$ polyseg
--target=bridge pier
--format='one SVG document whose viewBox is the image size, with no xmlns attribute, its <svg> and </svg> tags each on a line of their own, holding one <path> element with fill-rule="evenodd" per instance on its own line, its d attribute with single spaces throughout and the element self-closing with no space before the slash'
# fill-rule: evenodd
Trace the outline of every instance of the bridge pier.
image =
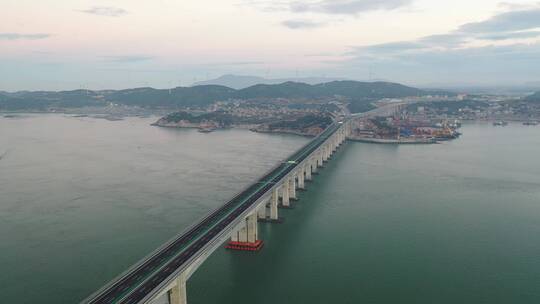
<svg viewBox="0 0 540 304">
<path fill-rule="evenodd" d="M 332 154 L 332 150 L 331 143 L 329 143 L 326 147 L 325 151 L 326 153 L 326 161 L 328 161 L 328 160 Z"/>
<path fill-rule="evenodd" d="M 257 218 L 260 219 L 266 219 L 267 217 L 267 206 L 266 208 L 267 203 L 263 203 L 259 208 L 257 212 Z"/>
<path fill-rule="evenodd" d="M 306 170 L 305 180 L 310 181 L 312 180 L 312 161 L 310 160 L 307 165 Z"/>
<path fill-rule="evenodd" d="M 263 245 L 263 241 L 258 239 L 258 227 L 257 220 L 258 216 L 257 213 L 251 213 L 240 225 L 239 230 L 232 233 L 230 241 L 226 247 L 228 249 L 244 251 L 257 251 L 261 249 Z"/>
<path fill-rule="evenodd" d="M 305 188 L 305 182 L 304 184 L 305 174 L 304 176 L 306 169 L 305 167 L 302 167 L 298 175 L 298 188 L 302 190 L 306 189 Z"/>
<path fill-rule="evenodd" d="M 260 207 L 257 212 L 257 221 L 260 222 L 280 223 L 281 221 L 278 215 L 279 199 L 279 193 L 277 188 L 274 188 L 271 193 L 270 197 Z"/>
<path fill-rule="evenodd" d="M 296 177 L 293 175 L 289 180 L 289 199 L 294 201 L 297 200 L 296 193 Z"/>
<path fill-rule="evenodd" d="M 270 219 L 274 221 L 278 221 L 279 220 L 278 213 L 278 196 L 279 196 L 277 188 L 272 191 L 272 193 L 270 201 Z"/>
<path fill-rule="evenodd" d="M 238 232 L 236 237 L 233 238 L 237 240 L 235 241 L 246 243 L 248 239 L 248 235 L 247 226 L 245 222 L 244 222 L 242 226 Z"/>
<path fill-rule="evenodd" d="M 168 292 L 168 300 L 169 304 L 187 304 L 186 280 L 185 276 L 186 275 L 182 274 L 176 279 L 175 286 L 173 287 Z"/>
<path fill-rule="evenodd" d="M 252 214 L 246 219 L 247 237 L 247 242 L 250 243 L 255 243 L 258 239 L 258 233 L 257 216 L 256 214 Z"/>
<path fill-rule="evenodd" d="M 290 192 L 289 188 L 290 184 L 290 182 L 288 178 L 283 182 L 282 188 L 281 186 L 282 192 L 282 206 L 285 207 L 290 207 L 290 195 L 289 197 Z"/>
</svg>

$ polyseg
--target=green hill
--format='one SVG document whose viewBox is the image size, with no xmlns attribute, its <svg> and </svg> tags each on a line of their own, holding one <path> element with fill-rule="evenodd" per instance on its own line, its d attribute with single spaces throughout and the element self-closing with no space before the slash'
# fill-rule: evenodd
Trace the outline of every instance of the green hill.
<svg viewBox="0 0 540 304">
<path fill-rule="evenodd" d="M 105 106 L 104 100 L 100 100 L 99 95 L 97 92 L 85 90 L 74 90 L 72 91 L 67 91 L 51 92 L 45 91 L 6 93 L 0 93 L 0 110 L 16 111 L 21 110 L 44 110 L 52 108 L 74 108 L 88 106 Z"/>
<path fill-rule="evenodd" d="M 259 98 L 319 98 L 339 96 L 351 98 L 387 98 L 425 95 L 427 93 L 419 89 L 413 88 L 398 84 L 385 82 L 373 82 L 373 83 L 353 81 L 335 81 L 332 82 L 314 85 L 292 82 L 286 82 L 281 84 L 271 85 L 257 85 L 237 91 L 234 95 L 238 98 L 248 99 Z"/>
<path fill-rule="evenodd" d="M 339 95 L 351 98 L 394 98 L 426 95 L 426 92 L 415 88 L 409 87 L 399 84 L 387 82 L 369 82 L 347 81 L 336 81 L 320 84 L 315 86 L 320 93 L 329 96 Z"/>
<path fill-rule="evenodd" d="M 255 85 L 235 92 L 234 96 L 239 99 L 246 99 L 269 98 L 316 98 L 318 94 L 314 91 L 314 86 L 302 83 L 290 82 L 284 82 L 286 83 L 271 85 L 265 84 L 261 84 Z"/>
<path fill-rule="evenodd" d="M 167 108 L 195 107 L 206 106 L 216 101 L 229 99 L 236 90 L 222 86 L 208 85 L 207 86 L 185 87 L 179 87 L 172 89 L 165 89 L 141 88 L 115 91 L 105 97 L 112 102 L 127 105 L 154 108 L 154 107 Z"/>
<path fill-rule="evenodd" d="M 248 99 L 252 100 L 281 98 L 303 100 L 323 100 L 338 97 L 345 98 L 351 103 L 350 107 L 352 112 L 359 112 L 371 109 L 370 102 L 380 98 L 391 98 L 426 95 L 428 92 L 398 84 L 385 82 L 376 82 L 372 83 L 352 81 L 336 81 L 327 83 L 315 85 L 295 82 L 288 82 L 271 85 L 261 84 L 239 90 L 217 85 L 205 85 L 190 87 L 179 87 L 172 89 L 136 88 L 132 89 L 99 91 L 81 90 L 52 92 L 44 91 L 31 92 L 25 91 L 12 93 L 0 92 L 0 110 L 16 111 L 21 110 L 45 110 L 53 108 L 73 108 L 89 106 L 105 106 L 112 103 L 130 106 L 136 106 L 148 108 L 159 108 L 172 109 L 205 107 L 217 101 L 225 101 L 235 99 Z"/>
</svg>

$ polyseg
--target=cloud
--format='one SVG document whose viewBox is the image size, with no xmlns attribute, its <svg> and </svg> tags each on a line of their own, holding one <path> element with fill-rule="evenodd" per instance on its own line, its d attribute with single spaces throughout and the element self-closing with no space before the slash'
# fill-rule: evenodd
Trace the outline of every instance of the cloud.
<svg viewBox="0 0 540 304">
<path fill-rule="evenodd" d="M 210 67 L 220 67 L 241 66 L 255 66 L 268 64 L 268 62 L 262 61 L 232 61 L 228 62 L 214 62 L 202 64 L 193 64 L 191 65 Z"/>
<path fill-rule="evenodd" d="M 130 55 L 127 55 L 123 56 L 102 56 L 101 58 L 105 59 L 107 61 L 117 63 L 133 63 L 147 61 L 154 59 L 154 57 L 150 56 Z"/>
<path fill-rule="evenodd" d="M 29 34 L 13 33 L 0 33 L 0 40 L 36 40 L 49 38 L 52 34 L 40 33 Z"/>
<path fill-rule="evenodd" d="M 262 65 L 267 63 L 263 61 L 238 61 L 236 62 L 229 62 L 221 63 L 221 65 L 256 65 Z"/>
<path fill-rule="evenodd" d="M 520 39 L 533 38 L 540 37 L 540 31 L 527 31 L 525 32 L 514 32 L 510 33 L 492 34 L 478 37 L 479 39 L 490 40 L 499 41 L 499 40 Z"/>
<path fill-rule="evenodd" d="M 395 42 L 373 45 L 362 48 L 373 52 L 383 52 L 388 53 L 399 52 L 405 50 L 414 50 L 426 48 L 425 44 L 419 42 L 413 41 L 404 41 L 400 42 Z"/>
<path fill-rule="evenodd" d="M 540 2 L 534 3 L 514 3 L 506 2 L 502 2 L 497 5 L 504 10 L 514 11 L 517 10 L 524 10 L 528 9 L 537 8 L 540 4 Z"/>
<path fill-rule="evenodd" d="M 387 43 L 353 48 L 353 52 L 358 56 L 365 57 L 374 57 L 387 58 L 390 56 L 399 56 L 403 54 L 414 52 L 415 53 L 437 52 L 461 49 L 473 48 L 474 42 L 489 41 L 494 42 L 508 40 L 515 40 L 532 39 L 540 37 L 540 31 L 533 31 L 533 29 L 540 27 L 540 8 L 537 7 L 526 10 L 520 10 L 502 13 L 494 16 L 484 21 L 464 24 L 454 31 L 448 33 L 426 36 L 415 40 L 392 42 Z"/>
<path fill-rule="evenodd" d="M 310 1 L 295 1 L 290 3 L 290 8 L 292 12 L 302 13 L 303 12 L 313 12 L 331 14 L 354 15 L 364 12 L 378 10 L 393 10 L 410 4 L 413 0 L 321 0 L 316 2 Z"/>
<path fill-rule="evenodd" d="M 326 25 L 326 23 L 324 22 L 318 22 L 307 20 L 287 20 L 280 23 L 284 26 L 290 29 L 312 29 L 322 27 Z"/>
<path fill-rule="evenodd" d="M 341 21 L 338 16 L 342 15 L 355 16 L 368 11 L 387 10 L 394 10 L 411 4 L 414 0 L 245 0 L 237 5 L 254 7 L 265 12 L 285 12 L 295 14 L 304 14 L 302 13 L 325 15 L 327 20 L 318 21 L 303 19 L 291 19 L 282 21 L 281 25 L 290 29 L 296 30 L 301 29 L 313 29 L 323 27 L 328 25 L 332 22 Z"/>
<path fill-rule="evenodd" d="M 96 6 L 95 6 L 85 10 L 80 10 L 80 12 L 96 15 L 101 16 L 114 17 L 118 17 L 124 15 L 128 13 L 127 11 L 121 8 L 116 7 Z"/>
<path fill-rule="evenodd" d="M 356 15 L 363 12 L 379 10 L 394 10 L 411 4 L 414 0 L 295 0 L 273 1 L 264 0 L 260 1 L 246 1 L 241 5 L 249 5 L 268 12 L 273 12 L 286 11 L 294 13 L 317 13 L 335 15 Z"/>
<path fill-rule="evenodd" d="M 406 80 L 409 75 L 429 81 L 436 79 L 441 82 L 459 79 L 476 82 L 480 79 L 493 82 L 504 81 L 516 81 L 520 76 L 524 82 L 528 77 L 540 77 L 540 41 L 540 9 L 536 7 L 532 7 L 526 10 L 522 9 L 498 14 L 484 21 L 465 24 L 450 32 L 427 36 L 412 40 L 391 42 L 381 44 L 353 47 L 351 51 L 342 55 L 344 59 L 341 64 L 342 69 L 361 70 L 374 65 L 379 71 L 378 76 L 402 81 Z"/>
<path fill-rule="evenodd" d="M 358 74 L 358 71 L 365 71 L 366 75 L 371 67 L 378 78 L 390 79 L 394 81 L 409 83 L 424 84 L 435 82 L 448 84 L 455 83 L 464 84 L 469 83 L 502 84 L 517 83 L 540 79 L 540 69 L 536 68 L 540 65 L 540 43 L 533 44 L 495 45 L 481 47 L 457 48 L 437 50 L 425 49 L 417 51 L 394 53 L 390 56 L 364 56 L 361 51 L 354 58 L 344 61 L 335 68 L 341 68 L 344 76 L 350 73 Z"/>
<path fill-rule="evenodd" d="M 460 33 L 450 33 L 446 34 L 440 34 L 427 36 L 419 39 L 419 42 L 429 46 L 436 47 L 443 47 L 447 48 L 454 47 L 459 47 L 468 40 L 468 36 Z"/>
<path fill-rule="evenodd" d="M 512 11 L 500 14 L 484 21 L 465 24 L 460 27 L 458 31 L 468 33 L 489 33 L 498 32 L 517 31 L 530 29 L 540 27 L 540 8 L 534 8 L 536 9 Z"/>
</svg>

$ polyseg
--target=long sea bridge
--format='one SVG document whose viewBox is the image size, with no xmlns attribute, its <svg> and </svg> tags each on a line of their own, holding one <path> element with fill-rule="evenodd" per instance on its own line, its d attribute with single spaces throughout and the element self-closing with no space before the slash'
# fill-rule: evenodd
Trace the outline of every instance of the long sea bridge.
<svg viewBox="0 0 540 304">
<path fill-rule="evenodd" d="M 161 303 L 176 304 L 187 304 L 186 282 L 204 261 L 218 248 L 226 244 L 227 248 L 235 250 L 256 251 L 261 249 L 263 244 L 258 235 L 258 222 L 280 223 L 278 208 L 289 208 L 295 199 L 297 189 L 304 189 L 306 180 L 311 180 L 316 172 L 345 141 L 353 126 L 354 118 L 349 118 L 342 121 L 336 121 L 315 138 L 240 192 L 222 206 L 209 214 L 193 225 L 160 247 L 82 302 L 86 304 L 153 304 Z M 372 114 L 380 113 L 379 109 Z"/>
</svg>

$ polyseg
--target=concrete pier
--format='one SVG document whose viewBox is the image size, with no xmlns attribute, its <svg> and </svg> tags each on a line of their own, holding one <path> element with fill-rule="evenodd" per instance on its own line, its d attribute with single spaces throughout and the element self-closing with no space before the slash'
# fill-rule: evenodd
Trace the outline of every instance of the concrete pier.
<svg viewBox="0 0 540 304">
<path fill-rule="evenodd" d="M 168 292 L 168 299 L 170 304 L 187 304 L 187 303 L 186 280 L 185 275 L 181 274 L 175 281 L 176 281 L 174 287 L 171 288 Z"/>
<path fill-rule="evenodd" d="M 251 214 L 246 220 L 247 240 L 248 243 L 255 243 L 258 239 L 258 234 L 257 215 L 255 214 Z"/>
<path fill-rule="evenodd" d="M 248 251 L 259 251 L 262 247 L 263 243 L 258 237 L 258 212 L 253 212 L 246 217 L 237 227 L 237 231 L 231 234 L 230 242 L 228 244 L 225 248 L 233 250 Z"/>
<path fill-rule="evenodd" d="M 259 208 L 257 212 L 257 218 L 260 219 L 266 219 L 267 217 L 267 209 L 266 205 L 268 204 L 264 203 L 266 204 L 262 204 Z"/>
<path fill-rule="evenodd" d="M 289 179 L 289 199 L 295 201 L 293 200 L 297 200 L 296 191 L 296 180 L 295 176 L 294 176 Z"/>
<path fill-rule="evenodd" d="M 243 226 L 240 229 L 237 234 L 237 237 L 232 236 L 234 237 L 230 240 L 234 241 L 234 239 L 239 242 L 247 242 L 248 240 L 248 235 L 247 226 L 245 222 L 244 222 Z"/>
<path fill-rule="evenodd" d="M 304 181 L 305 177 L 305 173 L 306 167 L 302 167 L 298 174 L 298 187 L 299 189 L 304 190 L 305 188 L 305 183 Z"/>
<path fill-rule="evenodd" d="M 330 154 L 330 150 L 328 145 L 323 148 L 323 161 L 326 162 L 328 161 Z"/>
<path fill-rule="evenodd" d="M 309 161 L 306 167 L 306 171 L 305 180 L 310 181 L 312 180 L 312 163 L 313 162 Z"/>
<path fill-rule="evenodd" d="M 270 202 L 270 219 L 273 220 L 277 221 L 279 219 L 278 214 L 278 196 L 279 196 L 277 188 L 272 191 Z"/>
<path fill-rule="evenodd" d="M 290 205 L 290 193 L 289 186 L 290 188 L 290 183 L 289 179 L 286 179 L 283 183 L 282 188 L 282 205 L 285 207 L 289 207 Z"/>
</svg>

